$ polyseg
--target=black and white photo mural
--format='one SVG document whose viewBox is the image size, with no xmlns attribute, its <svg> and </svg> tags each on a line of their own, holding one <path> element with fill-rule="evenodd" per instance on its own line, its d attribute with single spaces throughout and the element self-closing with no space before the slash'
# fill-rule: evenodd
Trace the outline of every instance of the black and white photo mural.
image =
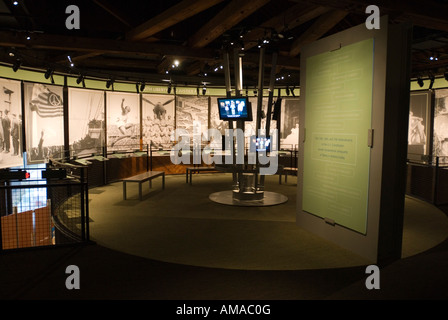
<svg viewBox="0 0 448 320">
<path fill-rule="evenodd" d="M 19 166 L 23 164 L 22 135 L 22 119 L 21 96 L 21 83 L 18 81 L 13 81 L 4 79 L 0 79 L 0 168 Z"/>
<path fill-rule="evenodd" d="M 175 101 L 174 96 L 143 94 L 142 97 L 142 124 L 143 142 L 144 146 L 148 145 L 152 148 L 161 149 L 166 149 L 171 147 L 170 136 L 174 132 L 175 122 Z"/>
<path fill-rule="evenodd" d="M 104 91 L 89 90 L 74 88 L 69 88 L 69 142 L 72 156 L 79 156 L 91 154 L 101 154 L 105 143 L 105 131 L 104 114 L 105 110 L 104 99 Z"/>
<path fill-rule="evenodd" d="M 188 96 L 177 96 L 176 103 L 176 129 L 183 129 L 187 131 L 192 137 L 194 132 L 198 128 L 194 128 L 194 124 L 200 126 L 201 134 L 203 137 L 207 137 L 208 123 L 209 99 L 208 97 Z"/>
<path fill-rule="evenodd" d="M 138 94 L 114 92 L 107 92 L 106 95 L 107 117 L 107 145 L 108 151 L 120 150 L 137 149 L 140 147 L 140 97 Z"/>
<path fill-rule="evenodd" d="M 63 110 L 63 87 L 38 83 L 24 83 L 24 95 L 26 122 L 26 146 L 28 162 L 33 163 L 41 163 L 46 162 L 50 158 L 60 159 L 63 155 L 64 147 L 64 133 Z"/>
<path fill-rule="evenodd" d="M 299 99 L 282 98 L 280 124 L 281 122 L 280 139 L 280 144 L 281 148 L 290 149 L 297 149 L 299 144 Z"/>
<path fill-rule="evenodd" d="M 430 121 L 431 101 L 431 91 L 423 91 L 419 92 L 412 92 L 410 96 L 410 109 L 409 114 L 408 137 L 408 159 L 421 160 L 422 155 L 428 155 L 430 151 L 429 148 L 430 143 L 429 140 L 430 136 L 429 131 L 431 125 Z"/>
<path fill-rule="evenodd" d="M 439 160 L 440 163 L 448 163 L 448 89 L 441 89 L 435 91 L 435 97 L 434 120 L 434 127 L 433 152 L 434 156 L 440 157 Z"/>
</svg>

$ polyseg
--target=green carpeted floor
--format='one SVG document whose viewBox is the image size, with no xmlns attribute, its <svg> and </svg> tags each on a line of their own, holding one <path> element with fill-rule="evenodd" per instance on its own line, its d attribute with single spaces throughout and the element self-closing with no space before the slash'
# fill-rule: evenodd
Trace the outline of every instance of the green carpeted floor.
<svg viewBox="0 0 448 320">
<path fill-rule="evenodd" d="M 203 174 L 193 176 L 193 185 L 186 184 L 184 175 L 166 177 L 166 187 L 163 191 L 161 179 L 153 181 L 151 190 L 148 183 L 143 189 L 145 195 L 143 201 L 138 200 L 138 184 L 128 186 L 128 200 L 122 200 L 122 183 L 119 182 L 91 190 L 90 196 L 91 238 L 99 244 L 112 249 L 131 254 L 160 261 L 194 266 L 248 270 L 296 270 L 350 267 L 366 265 L 372 263 L 357 255 L 298 227 L 295 221 L 297 187 L 293 177 L 289 177 L 287 184 L 278 182 L 278 176 L 266 177 L 266 190 L 280 193 L 288 197 L 288 202 L 276 206 L 262 207 L 241 207 L 218 204 L 208 199 L 211 193 L 230 189 L 232 177 L 227 174 Z M 403 243 L 403 258 L 425 251 L 443 241 L 448 234 L 448 220 L 444 213 L 427 203 L 411 198 L 406 198 L 406 207 Z"/>
<path fill-rule="evenodd" d="M 381 290 L 366 290 L 366 266 L 361 258 L 309 234 L 295 225 L 295 194 L 297 187 L 290 178 L 287 185 L 279 185 L 276 177 L 267 180 L 267 190 L 274 190 L 288 196 L 290 201 L 280 206 L 261 208 L 234 208 L 213 203 L 207 199 L 210 193 L 228 187 L 230 177 L 220 174 L 195 176 L 192 187 L 186 184 L 184 176 L 167 176 L 166 190 L 161 191 L 161 181 L 153 181 L 153 190 L 144 189 L 147 194 L 143 202 L 137 201 L 137 187 L 130 191 L 131 200 L 123 201 L 121 182 L 91 190 L 91 235 L 98 243 L 78 246 L 63 246 L 6 252 L 0 255 L 0 300 L 90 300 L 157 300 L 152 304 L 144 305 L 144 311 L 161 310 L 167 314 L 174 314 L 177 306 L 195 300 L 287 300 L 293 303 L 288 311 L 302 310 L 305 305 L 296 300 L 447 299 L 448 278 L 445 273 L 448 266 L 448 254 L 447 227 L 446 215 L 429 204 L 407 197 L 403 243 L 404 258 L 381 267 Z M 65 285 L 68 276 L 65 269 L 70 265 L 79 266 L 81 280 L 80 290 L 68 290 Z M 272 311 L 274 315 L 282 312 L 283 305 L 275 306 Z M 159 300 L 175 300 L 172 304 L 165 305 Z M 118 307 L 115 303 L 108 310 L 115 313 Z M 37 303 L 29 311 L 35 315 Z M 45 313 L 51 305 L 42 304 Z M 123 311 L 129 312 L 127 303 Z M 343 265 L 335 269 L 329 266 Z"/>
</svg>

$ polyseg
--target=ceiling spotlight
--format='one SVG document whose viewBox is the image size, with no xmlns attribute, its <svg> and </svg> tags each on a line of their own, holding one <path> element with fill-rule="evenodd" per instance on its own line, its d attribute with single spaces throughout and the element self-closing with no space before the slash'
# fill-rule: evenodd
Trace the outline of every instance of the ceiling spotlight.
<svg viewBox="0 0 448 320">
<path fill-rule="evenodd" d="M 51 68 L 47 69 L 47 70 L 44 75 L 45 79 L 49 79 L 52 74 L 53 74 L 53 70 Z"/>
<path fill-rule="evenodd" d="M 17 59 L 15 63 L 14 63 L 12 68 L 14 72 L 17 72 L 18 68 L 19 69 L 21 65 L 22 64 L 20 59 Z"/>
<path fill-rule="evenodd" d="M 109 79 L 106 83 L 106 88 L 108 89 L 112 86 L 113 89 L 113 83 L 115 82 L 111 79 Z"/>
<path fill-rule="evenodd" d="M 179 61 L 178 60 L 174 60 L 174 66 L 177 67 L 179 66 Z"/>
<path fill-rule="evenodd" d="M 421 87 L 425 86 L 424 85 L 424 83 L 421 77 L 419 76 L 417 80 L 418 85 Z"/>
<path fill-rule="evenodd" d="M 16 6 L 19 4 L 18 1 L 13 1 L 13 5 Z"/>
<path fill-rule="evenodd" d="M 438 59 L 438 55 L 436 55 L 432 54 L 429 58 L 429 60 L 433 61 L 437 61 Z"/>
<path fill-rule="evenodd" d="M 72 67 L 74 67 L 74 64 L 70 56 L 67 56 L 68 59 L 70 63 L 71 68 Z"/>
<path fill-rule="evenodd" d="M 83 78 L 83 75 L 80 74 L 77 79 L 76 82 L 78 84 L 80 84 L 83 80 L 84 76 Z"/>
<path fill-rule="evenodd" d="M 430 74 L 429 76 L 430 82 L 429 89 L 431 90 L 435 81 L 435 79 L 434 75 Z"/>
</svg>

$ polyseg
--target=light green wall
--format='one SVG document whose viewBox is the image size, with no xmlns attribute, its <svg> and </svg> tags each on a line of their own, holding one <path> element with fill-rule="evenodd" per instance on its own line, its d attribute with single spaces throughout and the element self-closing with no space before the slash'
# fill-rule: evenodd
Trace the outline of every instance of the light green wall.
<svg viewBox="0 0 448 320">
<path fill-rule="evenodd" d="M 17 72 L 14 72 L 11 67 L 4 66 L 0 66 L 0 77 L 8 78 L 10 79 L 51 84 L 51 79 L 45 79 L 44 72 L 22 69 L 17 70 Z M 106 89 L 106 80 L 85 79 L 86 89 L 94 89 L 108 91 L 112 88 Z M 117 82 L 114 83 L 114 91 L 136 93 L 136 87 L 135 83 Z M 146 85 L 145 89 L 142 93 L 167 94 L 167 85 Z M 176 86 L 176 94 L 181 95 L 197 95 L 197 87 L 180 86 Z M 206 96 L 225 96 L 226 92 L 225 88 L 207 87 Z M 76 84 L 77 76 L 67 76 L 67 87 L 82 88 L 82 83 Z M 55 82 L 54 85 L 64 85 L 64 76 L 58 75 L 54 75 L 53 78 Z M 294 93 L 297 98 L 300 94 L 300 88 L 295 88 Z M 281 96 L 283 97 L 287 96 L 286 89 L 281 89 Z M 253 88 L 248 91 L 248 96 L 254 96 Z M 267 88 L 263 92 L 263 96 L 268 96 L 269 92 Z M 201 96 L 202 94 L 202 86 L 198 89 Z M 274 93 L 275 98 L 278 94 L 277 88 Z M 170 92 L 174 95 L 174 90 Z M 245 95 L 245 91 L 243 91 L 242 95 Z M 291 94 L 290 97 L 294 97 Z"/>
</svg>

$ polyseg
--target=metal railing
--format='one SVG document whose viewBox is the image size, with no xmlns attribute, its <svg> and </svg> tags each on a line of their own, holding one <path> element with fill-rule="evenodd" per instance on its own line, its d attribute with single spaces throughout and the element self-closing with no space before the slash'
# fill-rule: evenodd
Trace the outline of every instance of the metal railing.
<svg viewBox="0 0 448 320">
<path fill-rule="evenodd" d="M 89 231 L 88 186 L 84 167 L 74 167 L 70 169 L 65 165 L 53 165 L 38 169 L 28 168 L 21 169 L 30 174 L 31 178 L 21 179 L 2 179 L 0 185 L 0 251 L 4 250 L 46 246 L 53 246 L 62 244 L 87 242 L 90 240 Z M 72 169 L 78 170 L 79 175 L 74 175 Z M 19 171 L 11 169 L 7 172 Z"/>
<path fill-rule="evenodd" d="M 441 205 L 448 204 L 448 156 L 432 156 L 408 154 L 408 158 L 407 162 L 408 166 L 407 175 L 407 185 L 406 194 L 417 197 L 432 203 L 435 205 Z"/>
</svg>

